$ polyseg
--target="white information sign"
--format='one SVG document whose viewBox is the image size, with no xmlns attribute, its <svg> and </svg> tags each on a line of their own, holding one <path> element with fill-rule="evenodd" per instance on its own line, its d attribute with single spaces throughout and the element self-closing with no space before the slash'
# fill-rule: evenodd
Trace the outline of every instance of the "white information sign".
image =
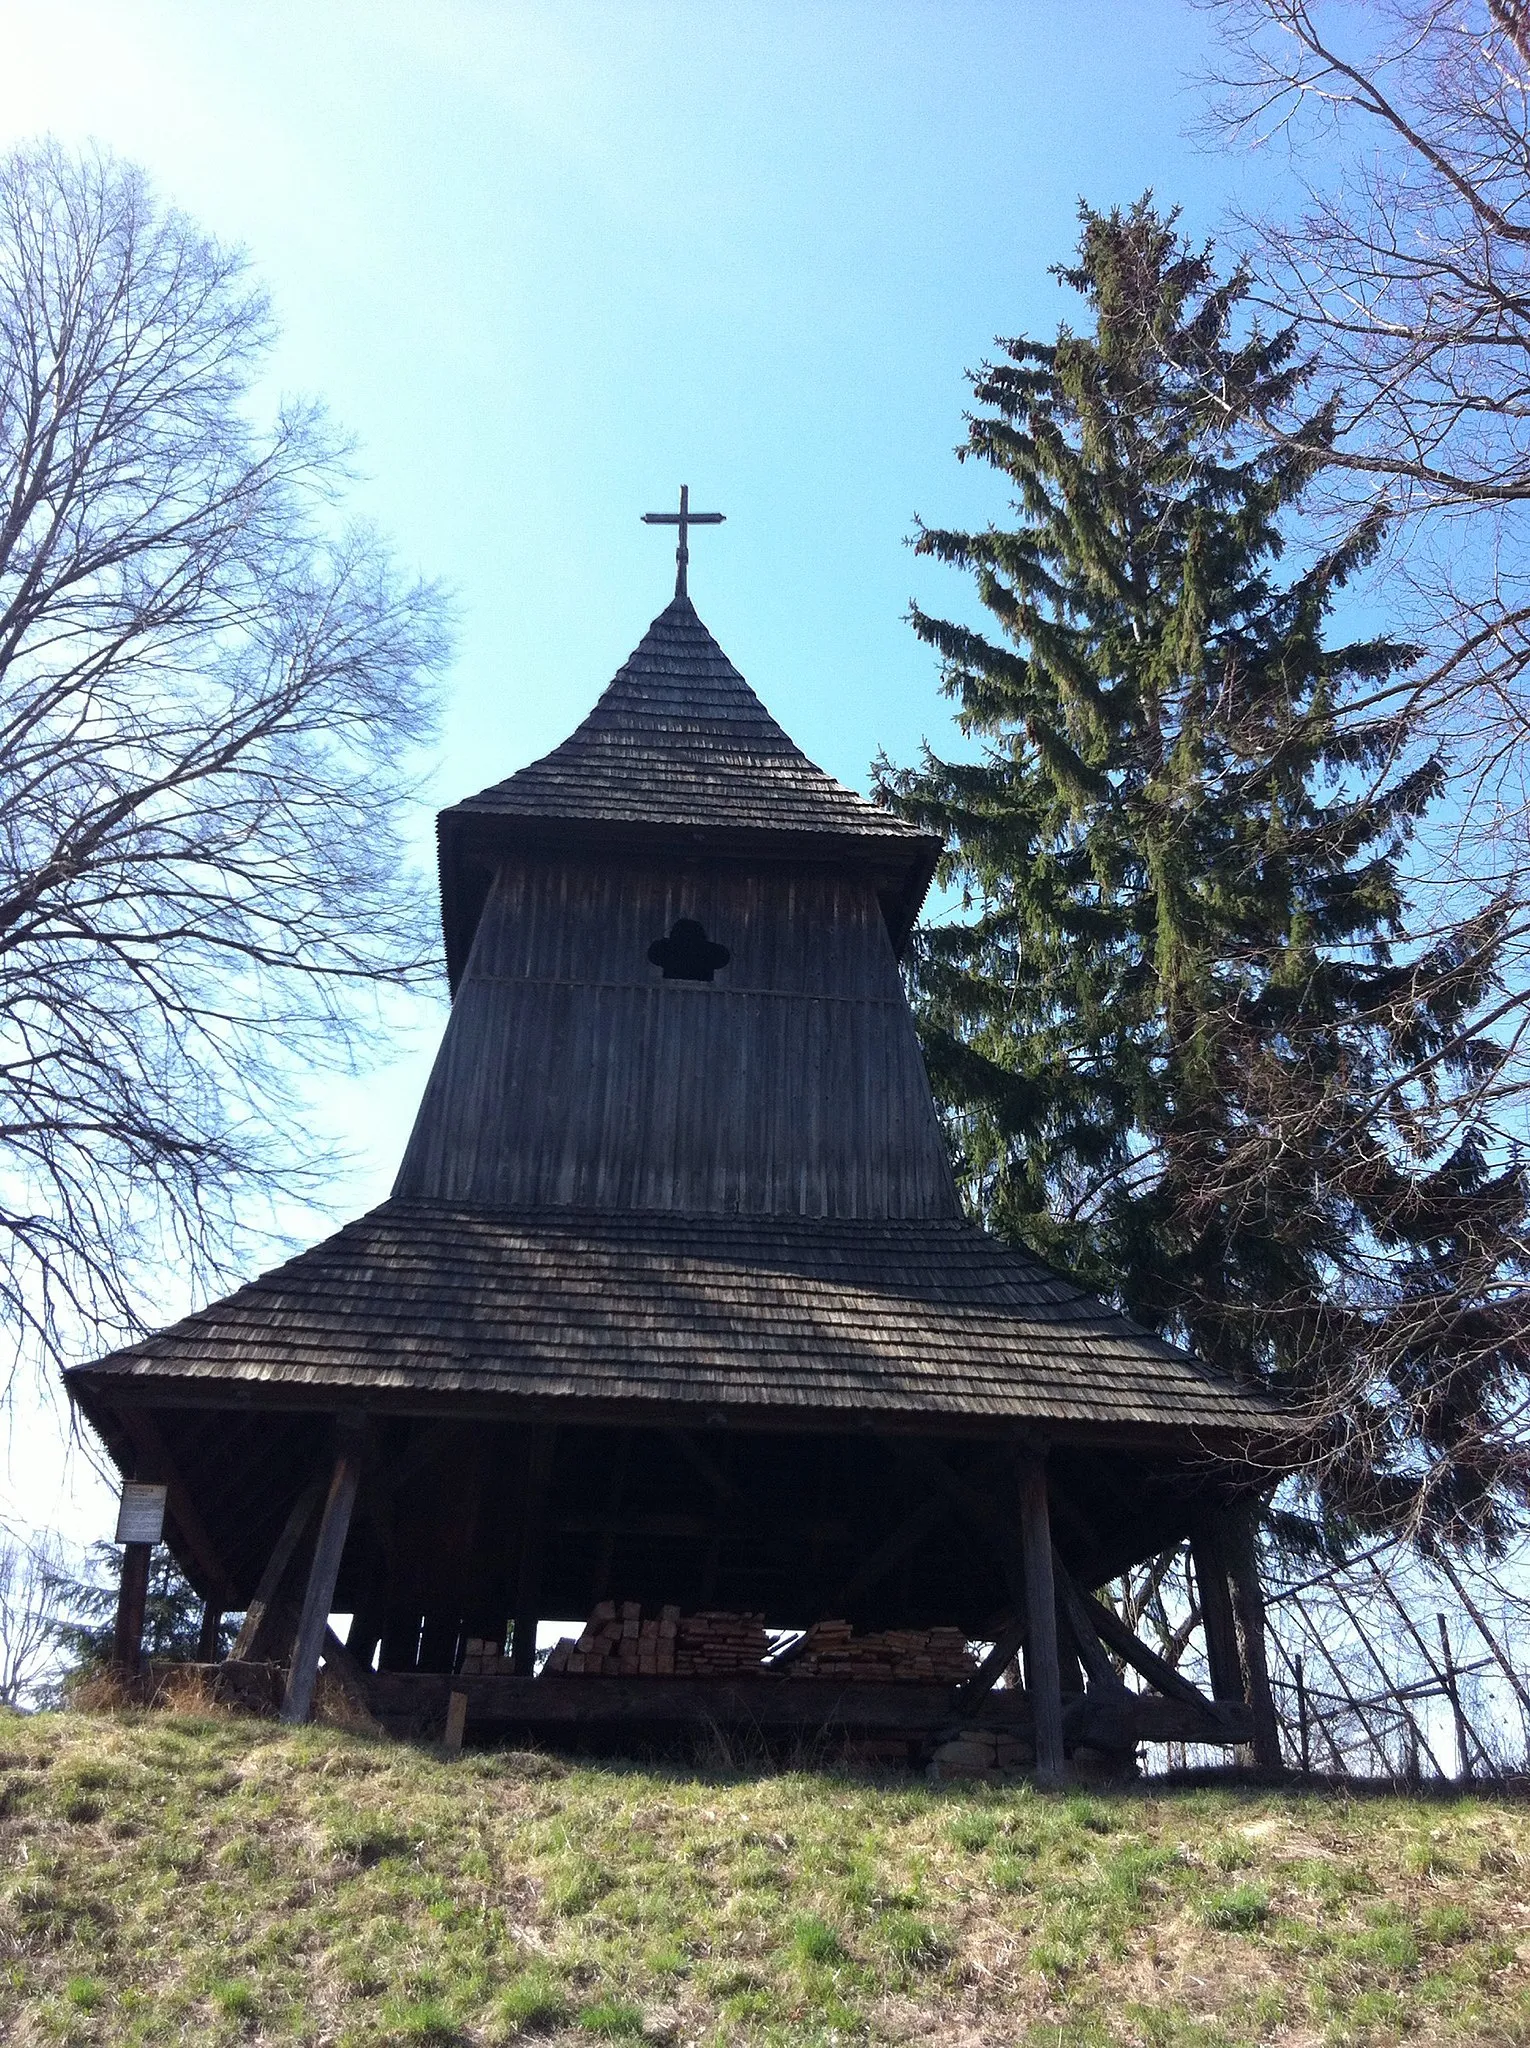
<svg viewBox="0 0 1530 2048">
<path fill-rule="evenodd" d="M 127 1482 L 122 1485 L 115 1540 L 119 1543 L 140 1543 L 157 1544 L 162 1538 L 167 1492 L 166 1484 Z"/>
</svg>

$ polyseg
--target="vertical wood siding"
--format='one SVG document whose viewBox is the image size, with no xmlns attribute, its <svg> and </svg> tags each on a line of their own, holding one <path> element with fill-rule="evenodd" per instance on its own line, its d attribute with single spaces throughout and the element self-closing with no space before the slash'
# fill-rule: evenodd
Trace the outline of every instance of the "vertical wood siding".
<svg viewBox="0 0 1530 2048">
<path fill-rule="evenodd" d="M 833 872 L 507 860 L 493 885 L 395 1189 L 396 1195 L 493 1206 L 561 1205 L 878 1218 L 955 1216 L 959 1210 L 921 1058 L 884 920 L 870 883 Z M 679 917 L 695 918 L 732 956 L 711 984 L 662 979 L 647 950 Z"/>
</svg>

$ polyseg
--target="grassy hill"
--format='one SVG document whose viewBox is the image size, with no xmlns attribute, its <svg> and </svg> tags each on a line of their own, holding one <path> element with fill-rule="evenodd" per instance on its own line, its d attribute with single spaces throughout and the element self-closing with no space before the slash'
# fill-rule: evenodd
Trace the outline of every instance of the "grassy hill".
<svg viewBox="0 0 1530 2048">
<path fill-rule="evenodd" d="M 1225 2043 L 1530 2042 L 1530 1827 L 1519 1803 L 1486 1797 L 1452 1803 L 1230 1792 L 1048 1798 L 1023 1790 L 929 1790 L 915 1780 L 575 1765 L 523 1752 L 448 1757 L 317 1728 L 290 1734 L 250 1720 L 131 1714 L 0 1717 L 0 2037 L 9 2042 L 432 2044 L 604 2039 L 789 2043 L 868 2041 L 1199 2048 Z"/>
</svg>

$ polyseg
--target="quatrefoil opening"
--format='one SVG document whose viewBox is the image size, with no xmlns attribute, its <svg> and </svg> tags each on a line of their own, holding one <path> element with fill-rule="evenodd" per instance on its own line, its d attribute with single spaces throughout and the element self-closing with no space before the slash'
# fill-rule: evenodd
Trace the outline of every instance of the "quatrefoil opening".
<svg viewBox="0 0 1530 2048">
<path fill-rule="evenodd" d="M 711 983 L 717 969 L 727 965 L 731 957 L 729 949 L 709 939 L 700 923 L 690 917 L 675 920 L 667 937 L 655 940 L 648 950 L 647 959 L 660 968 L 664 979 L 680 979 Z"/>
</svg>

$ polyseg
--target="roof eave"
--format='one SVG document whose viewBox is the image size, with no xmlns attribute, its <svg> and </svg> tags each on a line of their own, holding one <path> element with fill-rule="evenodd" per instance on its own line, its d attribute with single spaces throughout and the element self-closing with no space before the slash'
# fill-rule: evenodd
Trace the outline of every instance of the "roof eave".
<svg viewBox="0 0 1530 2048">
<path fill-rule="evenodd" d="M 1198 1455 L 1218 1463 L 1282 1471 L 1289 1468 L 1289 1445 L 1296 1421 L 1272 1413 L 1263 1429 L 1251 1420 L 1221 1422 L 1089 1418 L 1019 1410 L 977 1413 L 954 1404 L 901 1402 L 726 1400 L 713 1391 L 695 1399 L 669 1394 L 615 1396 L 451 1383 L 447 1375 L 396 1376 L 384 1385 L 364 1368 L 295 1379 L 175 1370 L 174 1362 L 137 1359 L 125 1370 L 113 1366 L 123 1353 L 64 1371 L 66 1390 L 99 1429 L 104 1413 L 142 1407 L 333 1412 L 359 1404 L 370 1413 L 430 1417 L 517 1416 L 598 1427 L 620 1422 L 663 1429 L 675 1426 L 772 1434 L 909 1433 L 1034 1442 L 1055 1449 L 1156 1449 L 1173 1456 Z"/>
</svg>

